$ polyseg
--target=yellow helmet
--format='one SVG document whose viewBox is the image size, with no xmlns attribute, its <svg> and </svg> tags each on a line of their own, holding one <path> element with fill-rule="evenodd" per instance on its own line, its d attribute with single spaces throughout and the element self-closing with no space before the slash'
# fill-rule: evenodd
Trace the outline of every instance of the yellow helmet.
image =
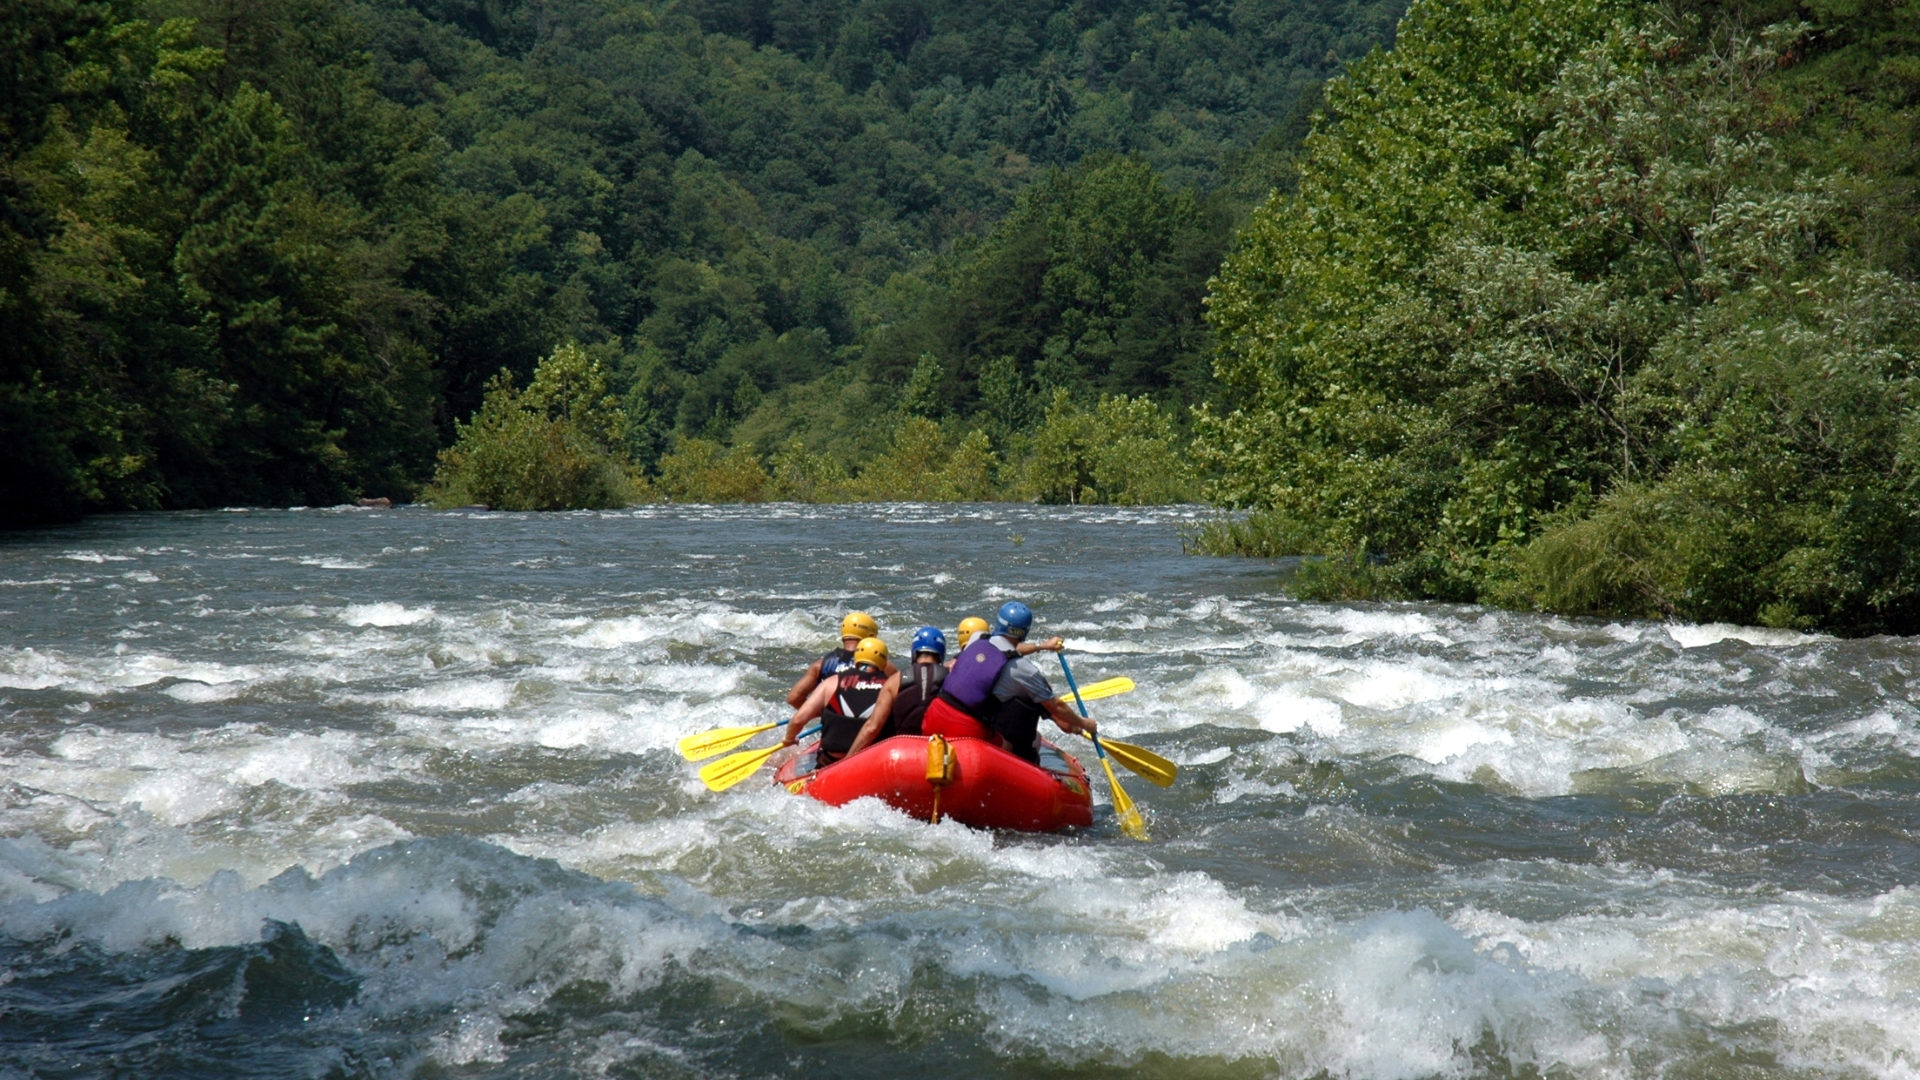
<svg viewBox="0 0 1920 1080">
<path fill-rule="evenodd" d="M 889 659 L 889 651 L 887 646 L 879 637 L 870 636 L 862 639 L 854 650 L 853 662 L 857 665 L 867 665 L 877 668 L 885 668 Z"/>
<path fill-rule="evenodd" d="M 858 610 L 847 614 L 843 619 L 841 625 L 841 637 L 861 639 L 878 637 L 879 631 L 878 622 L 869 614 Z"/>
<path fill-rule="evenodd" d="M 978 617 L 969 617 L 961 621 L 958 628 L 958 637 L 961 648 L 965 648 L 975 636 L 988 630 L 990 626 L 985 619 Z"/>
</svg>

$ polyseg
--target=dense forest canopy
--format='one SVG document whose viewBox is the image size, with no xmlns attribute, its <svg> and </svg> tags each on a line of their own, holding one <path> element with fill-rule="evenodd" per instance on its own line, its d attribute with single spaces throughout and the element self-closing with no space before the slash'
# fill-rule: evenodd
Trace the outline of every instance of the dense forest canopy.
<svg viewBox="0 0 1920 1080">
<path fill-rule="evenodd" d="M 846 468 L 886 446 L 915 372 L 921 420 L 989 425 L 1042 416 L 1062 388 L 1094 407 L 1096 394 L 1147 396 L 1174 410 L 1208 393 L 1209 345 L 1198 302 L 1239 217 L 1278 182 L 1323 78 L 1390 37 L 1399 7 L 1380 0 L 957 3 L 950 0 L 641 3 L 630 0 L 20 0 L 0 12 L 0 516 L 44 521 L 96 509 L 331 502 L 358 494 L 410 496 L 502 370 L 525 386 L 537 359 L 570 342 L 587 351 L 623 402 L 622 448 L 645 474 L 688 439 L 804 446 Z"/>
<path fill-rule="evenodd" d="M 1334 555 L 1306 571 L 1300 589 L 1873 632 L 1920 629 L 1920 10 L 1911 0 L 1421 0 L 1405 13 L 1383 0 L 1053 2 L 638 0 L 21 0 L 0 16 L 0 516 L 18 524 L 104 509 L 325 502 L 371 494 L 535 508 L 666 498 L 1010 498 L 1121 503 L 1209 497 L 1254 512 L 1197 538 L 1203 550 Z"/>
<path fill-rule="evenodd" d="M 1367 57 L 1327 89 L 1327 114 L 1303 150 L 1297 189 L 1255 212 L 1208 298 L 1229 408 L 1211 413 L 1198 444 L 1217 468 L 1216 497 L 1261 511 L 1229 544 L 1346 553 L 1345 570 L 1325 580 L 1350 591 L 1502 602 L 1574 613 L 1630 613 L 1863 632 L 1920 630 L 1920 175 L 1920 8 L 1899 0 L 1650 5 L 1619 0 L 1427 0 L 1410 10 L 1392 51 Z"/>
</svg>

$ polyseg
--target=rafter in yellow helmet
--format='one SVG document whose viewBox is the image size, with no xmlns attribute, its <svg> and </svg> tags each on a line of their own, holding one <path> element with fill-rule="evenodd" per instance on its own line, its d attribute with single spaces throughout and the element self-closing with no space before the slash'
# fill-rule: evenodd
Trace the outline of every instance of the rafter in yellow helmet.
<svg viewBox="0 0 1920 1080">
<path fill-rule="evenodd" d="M 879 669 L 885 669 L 889 659 L 889 651 L 884 641 L 873 635 L 861 640 L 855 648 L 853 660 L 856 665 L 863 664 Z"/>
<path fill-rule="evenodd" d="M 861 639 L 877 637 L 879 633 L 878 623 L 870 614 L 860 611 L 855 611 L 847 614 L 843 619 L 841 625 L 841 637 Z"/>
<path fill-rule="evenodd" d="M 989 624 L 985 619 L 978 617 L 969 617 L 959 622 L 958 633 L 959 647 L 964 649 L 976 635 L 985 632 L 989 629 Z"/>
</svg>

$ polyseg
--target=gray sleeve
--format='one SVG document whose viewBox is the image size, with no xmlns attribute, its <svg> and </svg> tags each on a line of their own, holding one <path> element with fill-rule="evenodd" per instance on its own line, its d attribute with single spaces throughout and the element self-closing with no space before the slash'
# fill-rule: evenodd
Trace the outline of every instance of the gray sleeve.
<svg viewBox="0 0 1920 1080">
<path fill-rule="evenodd" d="M 1019 699 L 1036 702 L 1043 702 L 1055 696 L 1053 689 L 1038 667 L 1029 659 L 1022 657 L 1010 661 L 1002 670 L 991 689 L 994 697 L 1002 701 Z"/>
</svg>

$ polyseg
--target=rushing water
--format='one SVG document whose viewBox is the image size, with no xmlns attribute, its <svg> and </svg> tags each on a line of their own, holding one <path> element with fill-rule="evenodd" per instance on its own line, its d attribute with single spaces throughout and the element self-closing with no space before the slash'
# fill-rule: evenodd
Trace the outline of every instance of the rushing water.
<svg viewBox="0 0 1920 1080">
<path fill-rule="evenodd" d="M 1920 646 L 1903 639 L 1840 641 L 1769 630 L 1554 619 L 1443 605 L 1319 605 L 1280 598 L 1273 565 L 1181 556 L 1178 511 L 899 506 L 691 508 L 551 516 L 344 509 L 118 517 L 0 540 L 0 1077 L 33 1076 L 1223 1076 L 1910 1077 L 1920 1072 L 1920 825 Z M 873 610 L 897 648 L 915 623 L 953 624 L 1021 597 L 1073 648 L 1082 681 L 1130 674 L 1140 689 L 1094 706 L 1107 731 L 1181 763 L 1170 791 L 1121 776 L 1153 828 L 1148 845 L 1118 835 L 1101 792 L 1093 829 L 1061 836 L 998 835 L 910 821 L 870 801 L 834 809 L 759 783 L 710 794 L 672 748 L 689 731 L 782 718 L 779 699 L 849 606 Z"/>
</svg>

